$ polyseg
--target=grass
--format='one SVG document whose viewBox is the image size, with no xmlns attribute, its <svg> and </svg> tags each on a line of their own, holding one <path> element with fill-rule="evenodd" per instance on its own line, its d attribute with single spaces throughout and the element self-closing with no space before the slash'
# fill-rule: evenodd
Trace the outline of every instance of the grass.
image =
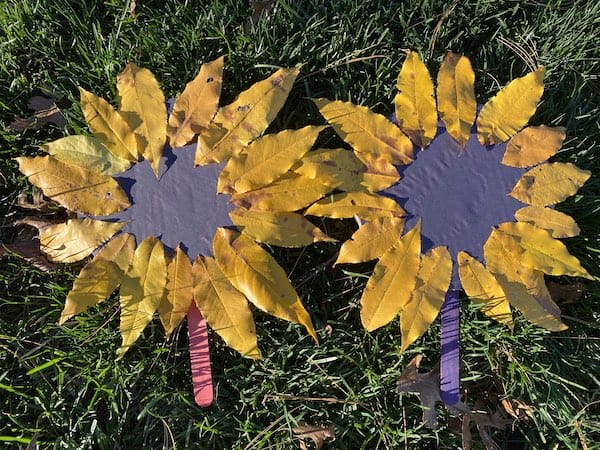
<svg viewBox="0 0 600 450">
<path fill-rule="evenodd" d="M 462 2 L 337 0 L 330 2 L 281 0 L 274 14 L 249 27 L 249 5 L 238 1 L 191 2 L 139 0 L 133 16 L 126 1 L 11 0 L 0 7 L 0 158 L 2 242 L 10 242 L 16 234 L 8 225 L 28 213 L 17 206 L 17 195 L 30 189 L 11 158 L 36 153 L 38 145 L 85 128 L 77 103 L 78 85 L 116 102 L 114 79 L 128 60 L 152 69 L 169 97 L 177 94 L 202 63 L 226 53 L 223 104 L 276 67 L 304 63 L 302 74 L 272 129 L 322 122 L 308 97 L 338 98 L 371 106 L 389 115 L 398 71 L 406 48 L 420 50 L 433 74 L 447 49 L 468 54 L 476 71 L 478 98 L 487 99 L 509 80 L 528 71 L 521 49 L 547 67 L 546 92 L 533 122 L 565 126 L 569 139 L 557 159 L 571 162 L 598 174 L 600 60 L 596 35 L 600 20 L 600 6 L 594 1 L 548 1 L 470 0 Z M 271 250 L 293 279 L 318 328 L 322 344 L 318 347 L 297 327 L 256 314 L 263 361 L 244 360 L 213 338 L 211 350 L 217 402 L 206 410 L 194 405 L 191 393 L 185 327 L 168 340 L 155 322 L 122 361 L 113 360 L 119 343 L 116 299 L 60 327 L 56 323 L 76 269 L 42 272 L 11 256 L 0 260 L 0 442 L 21 448 L 38 432 L 40 448 L 204 448 L 208 449 L 299 448 L 292 429 L 301 422 L 335 425 L 336 440 L 325 447 L 343 449 L 460 448 L 460 440 L 447 413 L 441 410 L 441 428 L 435 432 L 422 428 L 417 397 L 395 394 L 395 381 L 413 355 L 424 352 L 428 368 L 439 358 L 439 327 L 435 326 L 404 355 L 400 356 L 397 324 L 371 334 L 360 329 L 358 298 L 373 264 L 333 269 L 329 265 L 339 246 L 324 243 L 301 250 Z M 600 439 L 600 334 L 598 330 L 600 290 L 590 282 L 578 303 L 561 305 L 570 330 L 551 335 L 518 319 L 514 335 L 484 319 L 474 306 L 465 306 L 462 318 L 463 383 L 472 399 L 508 395 L 534 407 L 534 418 L 494 435 L 501 448 L 592 448 Z M 560 206 L 578 220 L 583 234 L 566 242 L 571 250 L 596 277 L 600 257 L 598 177 L 594 175 L 577 196 Z M 26 116 L 29 97 L 54 88 L 73 103 L 65 111 L 70 124 L 63 130 L 53 126 L 18 133 L 7 128 L 15 115 Z M 335 238 L 346 239 L 352 230 L 352 223 L 325 222 L 325 227 Z"/>
</svg>

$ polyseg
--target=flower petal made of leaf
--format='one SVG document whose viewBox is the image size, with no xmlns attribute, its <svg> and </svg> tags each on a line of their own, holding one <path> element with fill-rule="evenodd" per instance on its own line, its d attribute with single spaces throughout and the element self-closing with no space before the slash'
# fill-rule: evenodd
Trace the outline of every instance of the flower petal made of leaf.
<svg viewBox="0 0 600 450">
<path fill-rule="evenodd" d="M 243 293 L 255 306 L 271 315 L 291 322 L 303 325 L 316 342 L 317 337 L 309 314 L 305 309 L 283 270 L 271 256 L 257 244 L 250 239 L 233 230 L 219 228 L 215 234 L 213 245 L 214 255 L 219 267 L 236 289 Z"/>
<path fill-rule="evenodd" d="M 545 206 L 558 203 L 575 194 L 580 187 L 588 180 L 591 175 L 590 171 L 580 169 L 571 163 L 557 163 L 559 162 L 539 165 L 526 172 L 515 185 L 510 195 L 514 198 L 528 204 L 538 206 Z"/>
<path fill-rule="evenodd" d="M 168 120 L 167 133 L 171 148 L 177 148 L 185 145 L 209 125 L 217 111 L 222 84 L 224 57 L 222 56 L 215 60 L 202 65 L 198 74 L 195 79 L 186 84 L 185 89 L 176 100 Z"/>
<path fill-rule="evenodd" d="M 439 112 L 449 134 L 464 147 L 469 139 L 476 114 L 477 105 L 475 97 L 474 86 L 475 75 L 468 58 L 449 52 L 443 62 L 438 73 L 437 84 L 437 96 Z"/>
<path fill-rule="evenodd" d="M 336 240 L 329 237 L 309 221 L 303 216 L 297 213 L 248 210 L 238 208 L 230 213 L 231 220 L 244 234 L 251 237 L 258 242 L 284 247 L 301 247 L 309 245 L 315 242 L 333 242 Z"/>
<path fill-rule="evenodd" d="M 447 247 L 435 247 L 422 256 L 415 287 L 408 303 L 404 306 L 400 315 L 400 327 L 402 339 L 401 352 L 405 351 L 413 342 L 423 335 L 439 314 L 449 286 L 452 272 L 452 261 Z"/>
<path fill-rule="evenodd" d="M 580 230 L 574 219 L 568 215 L 553 209 L 539 206 L 528 206 L 520 209 L 515 212 L 515 217 L 517 221 L 530 223 L 539 228 L 549 231 L 554 238 L 562 238 L 571 237 L 579 235 Z"/>
<path fill-rule="evenodd" d="M 337 218 L 351 218 L 357 215 L 365 220 L 370 220 L 376 217 L 404 217 L 406 212 L 393 200 L 389 198 L 366 192 L 351 192 L 347 193 L 334 194 L 315 203 L 306 210 L 305 214 L 322 217 Z"/>
<path fill-rule="evenodd" d="M 542 125 L 525 128 L 512 137 L 508 143 L 502 161 L 504 165 L 523 168 L 533 166 L 543 162 L 558 152 L 566 136 L 564 127 L 548 127 Z"/>
<path fill-rule="evenodd" d="M 299 68 L 295 69 L 281 69 L 276 72 L 266 79 L 256 83 L 246 90 L 242 92 L 234 102 L 220 109 L 217 113 L 211 125 L 199 136 L 195 159 L 195 165 L 222 162 L 240 150 L 263 133 L 283 106 L 299 72 Z"/>
<path fill-rule="evenodd" d="M 437 112 L 432 81 L 429 72 L 417 53 L 412 51 L 407 54 L 397 80 L 397 88 L 399 92 L 394 99 L 396 119 L 402 131 L 408 135 L 414 144 L 422 148 L 428 145 L 435 136 L 437 131 Z"/>
<path fill-rule="evenodd" d="M 119 231 L 124 227 L 125 223 L 114 223 L 86 218 L 81 219 L 70 219 L 63 223 L 48 226 L 40 229 L 40 248 L 48 257 L 51 262 L 71 263 L 79 261 L 90 255 L 93 251 Z"/>
<path fill-rule="evenodd" d="M 122 344 L 118 351 L 118 358 L 122 357 L 129 348 L 134 344 L 153 317 L 163 297 L 167 279 L 167 263 L 162 243 L 155 237 L 149 236 L 140 243 L 135 252 L 132 263 L 122 281 L 120 292 L 120 303 L 121 309 L 120 328 L 122 339 Z"/>
<path fill-rule="evenodd" d="M 414 228 L 398 239 L 394 245 L 384 253 L 376 265 L 372 274 L 368 281 L 361 298 L 361 322 L 367 331 L 372 331 L 389 323 L 397 314 L 401 312 L 411 298 L 411 294 L 416 284 L 420 261 L 421 240 L 420 235 L 421 226 L 420 221 Z"/>
<path fill-rule="evenodd" d="M 142 155 L 150 164 L 157 175 L 162 152 L 166 141 L 167 125 L 167 116 L 165 98 L 155 77 L 148 69 L 141 68 L 130 62 L 117 78 L 117 87 L 120 99 L 120 112 L 132 126 L 135 132 L 143 141 L 141 148 Z"/>
<path fill-rule="evenodd" d="M 70 318 L 105 300 L 121 283 L 122 279 L 130 264 L 134 254 L 135 240 L 133 235 L 126 233 L 122 233 L 106 244 L 80 272 L 67 296 L 64 308 L 60 316 L 59 324 L 61 325 Z"/>
<path fill-rule="evenodd" d="M 41 189 L 46 196 L 68 209 L 85 214 L 98 215 L 107 215 L 118 212 L 130 206 L 127 196 L 117 183 L 112 177 L 92 172 L 77 166 L 65 164 L 50 156 L 29 158 L 25 157 L 14 158 L 19 162 L 19 170 L 26 175 L 31 183 Z"/>
<path fill-rule="evenodd" d="M 345 191 L 352 191 L 364 189 L 361 185 L 364 173 L 367 169 L 355 155 L 352 151 L 340 148 L 336 149 L 329 149 L 321 148 L 307 153 L 303 158 L 290 168 L 293 172 L 310 178 L 314 180 L 319 180 L 333 188 Z"/>
<path fill-rule="evenodd" d="M 247 301 L 246 297 L 233 286 L 218 266 L 213 258 L 199 256 L 196 260 L 192 269 L 194 277 L 194 298 L 197 306 L 209 325 L 225 342 L 229 346 L 237 351 L 243 356 L 254 359 L 259 359 L 261 355 L 257 345 L 257 338 L 254 320 Z"/>
<path fill-rule="evenodd" d="M 543 80 L 545 72 L 544 66 L 524 76 L 513 80 L 483 106 L 477 119 L 478 140 L 482 145 L 497 144 L 508 140 L 526 125 L 535 112 L 544 90 Z"/>
</svg>

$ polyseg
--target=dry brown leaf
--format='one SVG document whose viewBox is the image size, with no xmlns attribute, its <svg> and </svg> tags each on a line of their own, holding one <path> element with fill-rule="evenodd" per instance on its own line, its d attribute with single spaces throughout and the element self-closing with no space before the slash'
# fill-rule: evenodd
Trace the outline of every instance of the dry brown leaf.
<svg viewBox="0 0 600 450">
<path fill-rule="evenodd" d="M 38 233 L 33 226 L 26 226 L 20 231 L 16 240 L 11 244 L 0 244 L 0 257 L 13 253 L 22 258 L 40 270 L 46 272 L 56 270 L 60 265 L 52 263 L 41 253 L 38 236 Z"/>
<path fill-rule="evenodd" d="M 566 284 L 560 284 L 550 280 L 547 284 L 548 291 L 549 291 L 551 296 L 555 301 L 560 302 L 564 304 L 576 303 L 580 300 L 583 293 L 585 289 L 584 285 L 580 281 L 576 281 Z"/>
<path fill-rule="evenodd" d="M 524 422 L 530 422 L 534 417 L 534 410 L 532 406 L 528 405 L 521 400 L 508 398 L 501 399 L 501 404 L 505 411 L 511 416 L 517 420 Z"/>
<path fill-rule="evenodd" d="M 57 102 L 60 103 L 62 99 L 57 99 L 40 96 L 33 96 L 28 103 L 28 109 L 35 111 L 32 116 L 23 118 L 24 117 L 15 117 L 15 119 L 9 126 L 10 129 L 21 132 L 29 128 L 38 129 L 48 123 L 53 123 L 59 127 L 65 126 L 67 122 L 59 107 L 57 106 Z"/>
<path fill-rule="evenodd" d="M 306 448 L 306 444 L 304 441 L 307 439 L 311 439 L 314 443 L 317 450 L 322 450 L 325 440 L 329 439 L 333 441 L 335 440 L 335 429 L 334 425 L 322 426 L 324 425 L 314 425 L 300 422 L 299 425 L 292 430 L 296 438 L 300 440 L 300 448 Z"/>
</svg>

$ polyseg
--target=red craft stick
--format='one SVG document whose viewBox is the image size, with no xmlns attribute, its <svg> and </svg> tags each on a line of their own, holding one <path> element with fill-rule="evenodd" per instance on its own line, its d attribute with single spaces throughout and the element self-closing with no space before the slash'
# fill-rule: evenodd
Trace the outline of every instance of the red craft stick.
<svg viewBox="0 0 600 450">
<path fill-rule="evenodd" d="M 206 321 L 193 302 L 187 314 L 188 328 L 189 346 L 192 380 L 195 402 L 202 407 L 207 407 L 211 405 L 213 401 L 213 389 L 208 338 Z"/>
</svg>

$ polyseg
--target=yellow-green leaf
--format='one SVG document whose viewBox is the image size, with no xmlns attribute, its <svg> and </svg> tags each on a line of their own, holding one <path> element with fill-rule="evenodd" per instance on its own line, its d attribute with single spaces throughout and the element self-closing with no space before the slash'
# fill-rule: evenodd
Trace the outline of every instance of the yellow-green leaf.
<svg viewBox="0 0 600 450">
<path fill-rule="evenodd" d="M 87 123 L 96 138 L 112 153 L 117 157 L 131 161 L 137 161 L 139 152 L 138 143 L 131 126 L 119 112 L 115 110 L 107 101 L 97 96 L 92 93 L 80 88 L 81 108 Z"/>
<path fill-rule="evenodd" d="M 580 169 L 576 166 L 570 163 L 560 163 L 556 162 L 537 166 L 526 172 L 515 185 L 510 195 L 518 200 L 531 205 L 542 206 L 552 205 L 558 203 L 575 194 L 580 187 L 588 180 L 591 175 L 590 171 Z"/>
<path fill-rule="evenodd" d="M 436 247 L 422 256 L 415 287 L 408 303 L 404 306 L 400 315 L 400 327 L 402 339 L 401 352 L 423 335 L 436 318 L 444 302 L 445 296 L 449 286 L 452 272 L 452 261 L 449 252 L 446 247 Z"/>
<path fill-rule="evenodd" d="M 131 165 L 131 161 L 120 158 L 114 155 L 97 139 L 88 136 L 78 135 L 73 135 L 42 145 L 41 149 L 51 155 L 58 160 L 64 163 L 78 166 L 93 172 L 108 175 L 113 175 L 127 170 Z"/>
<path fill-rule="evenodd" d="M 244 295 L 234 288 L 213 258 L 199 256 L 193 265 L 194 285 L 194 298 L 197 306 L 209 325 L 225 342 L 229 346 L 237 351 L 243 356 L 257 360 L 261 355 L 257 345 L 257 338 L 254 320 L 246 299 Z"/>
<path fill-rule="evenodd" d="M 567 328 L 560 320 L 560 311 L 554 303 L 540 287 L 539 273 L 533 270 L 522 266 L 521 261 L 523 250 L 515 239 L 508 235 L 497 230 L 493 230 L 484 246 L 484 256 L 488 268 L 494 275 L 505 294 L 510 304 L 520 310 L 528 321 L 535 325 L 540 326 L 552 331 L 560 331 Z"/>
<path fill-rule="evenodd" d="M 258 242 L 285 247 L 303 247 L 319 241 L 331 242 L 336 241 L 329 237 L 318 228 L 300 214 L 289 212 L 281 212 L 246 210 L 239 208 L 230 213 L 231 220 L 243 233 L 251 237 Z"/>
<path fill-rule="evenodd" d="M 365 153 L 374 159 L 383 159 L 392 164 L 408 164 L 412 162 L 413 152 L 413 146 L 409 139 L 391 122 L 384 116 L 373 112 L 367 107 L 355 105 L 349 102 L 337 101 L 322 99 L 312 99 L 323 116 L 332 126 L 340 137 L 354 148 L 358 154 Z"/>
<path fill-rule="evenodd" d="M 79 261 L 90 255 L 94 250 L 109 239 L 116 233 L 122 229 L 125 223 L 114 223 L 86 218 L 81 219 L 70 219 L 63 223 L 48 226 L 40 229 L 40 248 L 48 257 L 52 262 L 71 263 Z"/>
<path fill-rule="evenodd" d="M 246 148 L 239 153 L 232 156 L 219 177 L 217 188 L 219 192 L 230 193 L 242 193 L 261 188 L 272 182 L 288 171 L 304 154 L 308 152 L 316 140 L 319 134 L 325 127 L 308 126 L 298 130 L 285 130 L 276 134 L 267 135 L 255 140 Z"/>
<path fill-rule="evenodd" d="M 219 228 L 215 234 L 213 245 L 214 255 L 219 267 L 236 289 L 243 293 L 256 307 L 276 317 L 295 323 L 303 325 L 312 337 L 317 340 L 310 316 L 302 304 L 296 292 L 290 283 L 284 271 L 268 253 L 250 239 L 232 230 Z"/>
<path fill-rule="evenodd" d="M 72 317 L 103 301 L 120 285 L 124 275 L 128 268 L 134 255 L 135 239 L 131 234 L 124 233 L 109 241 L 80 272 L 67 296 L 64 308 L 60 316 L 59 325 L 63 323 Z"/>
<path fill-rule="evenodd" d="M 173 259 L 167 264 L 167 280 L 164 295 L 158 307 L 158 313 L 162 324 L 168 337 L 186 316 L 191 304 L 193 300 L 193 292 L 192 265 L 189 258 L 179 245 L 176 250 Z"/>
<path fill-rule="evenodd" d="M 271 184 L 263 188 L 251 191 L 241 194 L 235 194 L 231 196 L 231 201 L 238 206 L 248 209 L 252 209 L 276 211 L 293 211 L 304 208 L 322 197 L 328 192 L 332 190 L 330 186 L 304 176 L 289 172 Z"/>
<path fill-rule="evenodd" d="M 132 263 L 123 280 L 120 291 L 120 304 L 121 308 L 120 327 L 122 338 L 122 344 L 118 352 L 120 359 L 139 337 L 144 329 L 152 319 L 162 299 L 167 279 L 167 264 L 162 243 L 155 237 L 149 236 L 140 243 L 135 252 Z"/>
<path fill-rule="evenodd" d="M 483 106 L 477 119 L 478 140 L 482 145 L 495 144 L 506 141 L 513 136 L 526 125 L 535 112 L 544 90 L 543 80 L 545 72 L 544 66 L 524 76 L 513 80 Z"/>
<path fill-rule="evenodd" d="M 449 52 L 443 62 L 438 73 L 437 84 L 437 96 L 439 112 L 449 134 L 464 147 L 469 139 L 471 128 L 475 120 L 477 106 L 475 97 L 474 86 L 475 75 L 468 58 Z"/>
<path fill-rule="evenodd" d="M 421 244 L 420 233 L 421 226 L 420 221 L 415 227 L 400 238 L 396 242 L 380 259 L 376 265 L 361 298 L 361 320 L 363 325 L 368 331 L 372 331 L 389 323 L 403 309 L 410 299 L 412 291 L 416 285 L 417 274 L 419 269 Z"/>
<path fill-rule="evenodd" d="M 388 249 L 394 245 L 402 234 L 404 223 L 403 219 L 395 217 L 376 217 L 363 225 L 352 235 L 351 239 L 344 242 L 340 249 L 339 255 L 335 264 L 348 263 L 359 263 L 369 261 L 381 257 Z"/>
<path fill-rule="evenodd" d="M 217 111 L 222 83 L 224 57 L 220 57 L 215 60 L 202 65 L 196 78 L 187 84 L 181 95 L 176 99 L 168 121 L 167 132 L 171 148 L 177 148 L 185 145 L 189 142 L 204 129 L 207 128 Z"/>
<path fill-rule="evenodd" d="M 507 145 L 502 161 L 504 165 L 515 167 L 529 167 L 543 162 L 558 152 L 566 136 L 564 127 L 557 127 L 553 128 L 540 125 L 525 128 L 510 139 Z"/>
<path fill-rule="evenodd" d="M 528 206 L 520 209 L 515 212 L 515 218 L 520 222 L 528 222 L 538 227 L 549 231 L 554 238 L 562 238 L 571 237 L 579 235 L 580 230 L 574 219 L 568 215 L 550 208 L 538 206 Z"/>
<path fill-rule="evenodd" d="M 68 209 L 85 214 L 98 215 L 108 215 L 122 210 L 130 206 L 127 196 L 117 183 L 112 177 L 95 173 L 79 167 L 63 163 L 50 156 L 29 158 L 25 157 L 14 158 L 19 162 L 19 170 L 26 175 L 31 183 L 41 189 L 46 196 Z"/>
<path fill-rule="evenodd" d="M 117 87 L 120 98 L 120 112 L 132 126 L 135 133 L 142 139 L 141 151 L 142 155 L 150 164 L 157 175 L 160 160 L 166 139 L 167 125 L 167 114 L 164 96 L 157 81 L 152 73 L 147 69 L 141 68 L 130 62 L 117 78 Z"/>
<path fill-rule="evenodd" d="M 299 68 L 294 69 L 281 69 L 266 79 L 256 83 L 247 90 L 241 93 L 235 101 L 219 110 L 207 130 L 199 136 L 195 160 L 196 165 L 224 161 L 262 134 L 273 120 L 285 102 L 299 72 Z"/>
<path fill-rule="evenodd" d="M 422 148 L 428 145 L 435 136 L 437 131 L 437 114 L 433 84 L 429 72 L 417 52 L 409 52 L 398 76 L 397 87 L 399 91 L 394 100 L 395 106 L 396 119 L 402 131 L 408 135 L 414 144 Z"/>
<path fill-rule="evenodd" d="M 583 268 L 577 259 L 569 253 L 565 245 L 558 240 L 554 239 L 548 231 L 537 227 L 529 223 L 523 222 L 506 222 L 499 225 L 496 233 L 502 232 L 510 236 L 515 239 L 519 246 L 523 249 L 519 259 L 522 265 L 541 271 L 550 275 L 561 275 L 578 276 L 593 279 L 589 273 Z"/>
<path fill-rule="evenodd" d="M 401 207 L 393 200 L 389 198 L 366 192 L 352 192 L 336 194 L 315 203 L 308 208 L 305 213 L 307 215 L 335 218 L 351 218 L 357 215 L 366 220 L 370 220 L 376 217 L 402 217 L 406 214 Z"/>
<path fill-rule="evenodd" d="M 512 330 L 514 326 L 510 305 L 501 286 L 493 275 L 477 260 L 465 252 L 458 252 L 458 269 L 462 287 L 471 300 L 477 304 L 481 304 L 481 311 L 490 318 L 506 325 Z"/>
</svg>

